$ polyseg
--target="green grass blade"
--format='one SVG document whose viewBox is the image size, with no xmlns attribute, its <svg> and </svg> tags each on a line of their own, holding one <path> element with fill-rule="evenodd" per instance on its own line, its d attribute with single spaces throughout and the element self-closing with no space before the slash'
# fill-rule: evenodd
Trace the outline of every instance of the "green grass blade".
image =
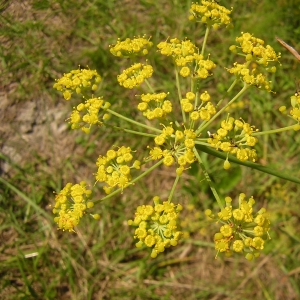
<svg viewBox="0 0 300 300">
<path fill-rule="evenodd" d="M 51 220 L 52 219 L 49 214 L 48 214 L 42 209 L 37 205 L 28 197 L 14 186 L 8 182 L 4 179 L 0 177 L 0 182 L 4 184 L 8 187 L 14 192 L 21 197 L 24 201 L 35 209 L 37 213 L 41 214 L 42 215 L 49 220 Z"/>
</svg>

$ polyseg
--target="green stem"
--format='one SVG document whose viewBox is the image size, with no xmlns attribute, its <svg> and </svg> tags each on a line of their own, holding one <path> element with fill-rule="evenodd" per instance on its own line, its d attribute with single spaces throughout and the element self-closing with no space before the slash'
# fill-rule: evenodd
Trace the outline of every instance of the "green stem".
<svg viewBox="0 0 300 300">
<path fill-rule="evenodd" d="M 192 76 L 191 79 L 191 90 L 190 88 L 191 92 L 194 92 L 195 86 L 195 80 Z"/>
<path fill-rule="evenodd" d="M 176 83 L 178 94 L 179 104 L 181 109 L 183 121 L 185 124 L 186 120 L 185 112 L 183 111 L 181 102 L 182 98 L 181 89 L 179 80 L 178 69 L 176 65 L 175 69 Z"/>
<path fill-rule="evenodd" d="M 120 130 L 121 131 L 130 133 L 134 134 L 148 137 L 152 137 L 155 138 L 156 136 L 157 135 L 153 134 L 141 132 L 136 131 L 122 128 L 117 126 L 113 126 L 106 124 L 105 125 L 114 129 Z"/>
<path fill-rule="evenodd" d="M 202 160 L 196 148 L 194 146 L 193 151 L 194 153 L 202 170 L 207 181 L 214 196 L 217 201 L 218 204 L 221 210 L 222 209 L 224 208 L 224 206 L 217 192 L 215 186 L 214 188 L 214 184 L 210 178 L 210 177 L 207 171 L 206 170 Z"/>
<path fill-rule="evenodd" d="M 281 171 L 272 169 L 268 167 L 263 166 L 256 163 L 245 161 L 241 161 L 231 155 L 228 155 L 228 160 L 231 162 L 258 170 L 265 173 L 276 176 L 276 177 L 300 184 L 300 178 L 298 178 L 285 174 Z M 226 160 L 227 156 L 227 153 L 221 152 L 216 150 L 212 148 L 197 144 L 196 148 L 201 151 L 219 158 L 225 160 Z"/>
<path fill-rule="evenodd" d="M 145 79 L 145 83 L 146 83 L 148 87 L 152 94 L 153 93 L 155 92 L 151 85 L 147 79 Z"/>
<path fill-rule="evenodd" d="M 156 128 L 149 126 L 146 125 L 139 122 L 133 120 L 122 115 L 117 113 L 114 111 L 110 109 L 107 109 L 106 111 L 113 115 L 117 116 L 119 118 L 136 125 L 158 133 L 161 133 L 162 131 Z"/>
<path fill-rule="evenodd" d="M 175 191 L 175 189 L 178 183 L 180 176 L 177 175 L 175 179 L 174 183 L 170 192 L 170 194 L 168 198 L 168 202 L 170 203 L 172 199 L 173 195 Z"/>
<path fill-rule="evenodd" d="M 208 121 L 201 124 L 199 128 L 197 129 L 196 134 L 197 135 L 199 134 L 211 124 L 222 112 L 236 100 L 247 90 L 250 86 L 245 83 L 243 87 L 237 95 L 231 100 L 221 109 Z"/>
<path fill-rule="evenodd" d="M 238 79 L 235 79 L 233 83 L 231 85 L 227 91 L 227 93 L 231 92 L 231 91 L 234 87 L 238 81 Z"/>
<path fill-rule="evenodd" d="M 211 144 L 204 142 L 200 142 L 202 141 L 195 140 L 195 144 L 199 145 L 208 146 L 206 147 L 211 147 Z M 206 139 L 207 141 L 207 138 Z"/>
<path fill-rule="evenodd" d="M 195 110 L 198 106 L 199 96 L 199 92 L 197 91 L 195 97 L 195 101 L 194 108 Z"/>
<path fill-rule="evenodd" d="M 133 184 L 148 174 L 163 163 L 163 159 L 161 159 L 161 160 L 151 167 L 144 172 L 140 175 L 131 181 L 129 184 Z M 101 199 L 95 200 L 94 203 L 96 204 L 103 201 L 108 199 L 115 195 L 124 190 L 124 188 L 120 188 Z"/>
<path fill-rule="evenodd" d="M 201 54 L 204 55 L 204 53 L 208 37 L 209 31 L 210 31 L 210 27 L 208 26 L 207 25 L 204 38 L 202 46 Z"/>
<path fill-rule="evenodd" d="M 294 125 L 290 125 L 292 126 L 289 126 L 277 129 L 264 131 L 260 132 L 256 132 L 251 134 L 253 136 L 258 136 L 272 134 L 286 131 L 293 130 L 294 130 Z"/>
</svg>

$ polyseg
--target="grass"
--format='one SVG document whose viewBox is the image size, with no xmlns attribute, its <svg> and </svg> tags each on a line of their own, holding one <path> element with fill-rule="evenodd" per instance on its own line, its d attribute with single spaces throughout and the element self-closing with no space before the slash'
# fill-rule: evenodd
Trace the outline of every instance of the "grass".
<svg viewBox="0 0 300 300">
<path fill-rule="evenodd" d="M 203 211 L 213 205 L 213 199 L 199 169 L 194 167 L 184 175 L 178 199 L 189 207 L 183 214 L 182 224 L 187 230 L 185 241 L 153 260 L 147 251 L 135 249 L 132 237 L 134 231 L 125 224 L 132 217 L 136 206 L 150 201 L 153 190 L 162 185 L 162 197 L 167 196 L 174 180 L 168 169 L 162 168 L 124 193 L 97 206 L 102 217 L 100 221 L 83 220 L 76 234 L 57 231 L 53 221 L 50 204 L 54 202 L 53 190 L 57 192 L 67 183 L 85 179 L 93 186 L 94 161 L 113 144 L 147 144 L 146 138 L 133 141 L 122 133 L 94 130 L 90 136 L 72 132 L 63 124 L 72 106 L 51 89 L 55 79 L 79 65 L 97 69 L 104 78 L 102 89 L 108 99 L 126 115 L 139 118 L 127 103 L 134 100 L 135 91 L 126 91 L 117 84 L 116 76 L 125 65 L 124 61 L 112 57 L 107 49 L 118 39 L 145 34 L 151 36 L 154 43 L 176 36 L 194 38 L 200 45 L 204 30 L 188 23 L 187 14 L 191 1 L 151 0 L 105 1 L 101 0 L 79 1 L 30 0 L 21 2 L 12 0 L 0 5 L 1 105 L 1 121 L 0 242 L 0 299 L 183 299 L 296 299 L 300 297 L 300 287 L 299 185 L 236 164 L 229 172 L 220 171 L 221 160 L 203 153 L 202 158 L 222 195 L 236 195 L 241 192 L 252 195 L 272 213 L 272 238 L 262 256 L 254 263 L 238 258 L 214 259 L 215 253 L 212 237 L 216 230 L 215 224 L 207 224 Z M 294 79 L 299 77 L 299 63 L 274 40 L 276 34 L 299 50 L 298 1 L 282 1 L 276 6 L 270 1 L 220 1 L 224 6 L 234 6 L 233 18 L 236 24 L 233 29 L 213 32 L 208 46 L 213 60 L 221 66 L 215 71 L 215 77 L 208 82 L 208 88 L 216 97 L 227 89 L 231 82 L 223 68 L 232 64 L 234 58 L 227 50 L 241 31 L 250 31 L 265 40 L 277 50 L 282 52 L 281 67 L 274 78 L 273 89 L 277 94 L 270 94 L 254 89 L 247 94 L 248 104 L 240 112 L 245 120 L 249 120 L 263 130 L 290 125 L 289 120 L 278 113 L 278 109 L 295 91 Z M 261 163 L 299 178 L 299 134 L 290 132 L 261 139 L 258 150 Z M 166 61 L 153 50 L 149 59 L 157 72 L 157 89 L 174 91 L 173 74 L 167 67 Z M 95 198 L 100 198 L 100 189 L 95 188 Z M 248 112 L 257 118 L 251 120 Z"/>
</svg>

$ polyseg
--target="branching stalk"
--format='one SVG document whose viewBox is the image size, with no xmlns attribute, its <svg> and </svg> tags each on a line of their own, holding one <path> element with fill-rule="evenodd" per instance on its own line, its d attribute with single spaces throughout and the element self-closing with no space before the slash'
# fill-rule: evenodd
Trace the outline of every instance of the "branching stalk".
<svg viewBox="0 0 300 300">
<path fill-rule="evenodd" d="M 108 112 L 113 115 L 117 116 L 119 118 L 136 125 L 137 126 L 145 128 L 151 131 L 158 132 L 156 133 L 161 133 L 162 131 L 158 129 L 144 124 L 133 120 L 122 115 L 110 109 L 107 109 L 107 113 Z"/>
<path fill-rule="evenodd" d="M 163 163 L 163 159 L 161 159 L 161 160 L 151 167 L 144 172 L 140 175 L 134 179 L 129 183 L 130 185 L 133 184 L 151 172 L 156 168 L 162 164 Z M 117 194 L 123 191 L 124 189 L 125 188 L 120 188 L 118 189 L 104 197 L 104 198 L 96 200 L 93 202 L 96 204 L 103 201 L 108 199 Z"/>
<path fill-rule="evenodd" d="M 214 185 L 214 184 L 210 178 L 210 177 L 207 171 L 199 154 L 196 148 L 194 147 L 193 151 L 197 159 L 200 166 L 207 181 L 214 196 L 217 201 L 218 204 L 221 210 L 222 208 L 223 210 L 224 206 L 218 194 Z"/>
</svg>

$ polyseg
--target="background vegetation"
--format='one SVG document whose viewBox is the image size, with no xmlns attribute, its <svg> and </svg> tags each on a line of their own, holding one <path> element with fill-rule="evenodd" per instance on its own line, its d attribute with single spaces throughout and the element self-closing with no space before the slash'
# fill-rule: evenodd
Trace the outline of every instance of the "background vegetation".
<svg viewBox="0 0 300 300">
<path fill-rule="evenodd" d="M 50 204 L 54 202 L 53 190 L 57 192 L 67 183 L 85 179 L 92 185 L 95 159 L 112 145 L 128 144 L 133 148 L 148 140 L 134 140 L 129 136 L 97 129 L 90 136 L 70 131 L 64 122 L 74 104 L 67 103 L 52 88 L 55 79 L 79 65 L 97 69 L 104 78 L 102 89 L 104 98 L 113 103 L 118 110 L 132 117 L 139 117 L 131 108 L 135 103 L 135 91 L 126 91 L 117 84 L 116 77 L 126 62 L 117 59 L 109 53 L 109 45 L 115 43 L 116 39 L 148 34 L 155 44 L 170 37 L 188 38 L 201 45 L 204 29 L 188 22 L 187 17 L 191 1 L 167 0 L 125 0 L 121 1 L 87 0 L 5 0 L 0 2 L 0 66 L 1 70 L 0 93 L 0 143 L 1 147 L 0 210 L 0 299 L 184 299 L 300 299 L 300 231 L 299 186 L 241 166 L 234 166 L 229 172 L 221 171 L 222 160 L 203 154 L 203 158 L 221 194 L 234 196 L 242 192 L 252 196 L 272 213 L 272 239 L 268 244 L 263 256 L 253 262 L 246 261 L 244 257 L 220 258 L 216 260 L 212 240 L 216 228 L 214 224 L 207 224 L 203 211 L 214 203 L 200 171 L 194 168 L 184 176 L 176 197 L 189 208 L 182 214 L 182 224 L 186 231 L 185 240 L 176 247 L 154 259 L 149 258 L 148 252 L 136 249 L 132 240 L 133 230 L 126 225 L 126 220 L 131 218 L 137 205 L 150 202 L 159 186 L 162 197 L 167 196 L 174 179 L 167 169 L 162 169 L 128 190 L 98 207 L 102 217 L 100 221 L 84 220 L 75 234 L 57 231 L 52 218 Z M 282 105 L 289 105 L 289 96 L 296 92 L 295 81 L 299 79 L 299 62 L 275 41 L 275 35 L 280 37 L 300 51 L 300 1 L 267 1 L 220 0 L 220 4 L 234 8 L 232 16 L 234 27 L 229 30 L 214 31 L 209 37 L 208 50 L 218 67 L 213 78 L 207 82 L 210 92 L 216 96 L 224 93 L 233 79 L 223 70 L 232 64 L 235 59 L 228 49 L 240 31 L 249 32 L 263 39 L 278 51 L 282 52 L 281 67 L 273 77 L 273 94 L 254 89 L 250 90 L 239 113 L 249 122 L 262 130 L 290 125 L 290 119 L 279 114 L 277 109 Z M 290 132 L 261 138 L 258 148 L 260 163 L 299 177 L 299 154 L 300 132 Z M 154 48 L 149 59 L 156 72 L 156 88 L 172 92 L 174 88 L 173 74 L 170 62 L 156 53 Z M 101 197 L 100 188 L 95 197 Z"/>
</svg>

